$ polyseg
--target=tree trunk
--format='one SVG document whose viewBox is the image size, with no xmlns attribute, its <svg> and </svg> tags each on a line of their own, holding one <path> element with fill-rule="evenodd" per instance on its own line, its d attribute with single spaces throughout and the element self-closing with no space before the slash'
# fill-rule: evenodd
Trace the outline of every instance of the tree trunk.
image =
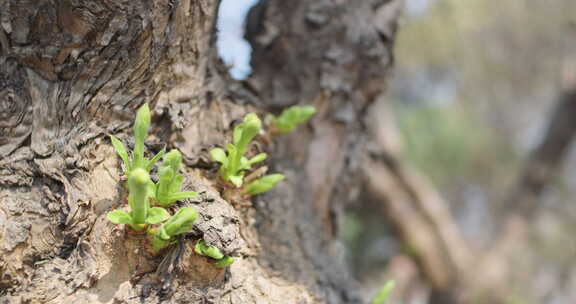
<svg viewBox="0 0 576 304">
<path fill-rule="evenodd" d="M 337 215 L 344 205 L 358 197 L 359 164 L 354 154 L 367 147 L 363 119 L 371 104 L 381 96 L 392 64 L 392 51 L 399 1 L 294 1 L 266 0 L 253 9 L 248 20 L 248 36 L 254 47 L 252 79 L 241 84 L 230 79 L 216 55 L 214 28 L 219 1 L 199 0 L 163 1 L 3 0 L 0 7 L 0 303 L 349 303 L 362 302 L 342 260 L 337 238 Z M 124 205 L 126 194 L 122 186 L 120 165 L 106 135 L 113 132 L 126 142 L 133 140 L 129 130 L 136 108 L 148 102 L 153 110 L 153 127 L 146 146 L 151 154 L 165 145 L 181 150 L 187 165 L 185 187 L 202 194 L 182 204 L 193 205 L 201 214 L 191 234 L 185 236 L 165 254 L 153 257 L 140 248 L 140 240 L 107 221 L 106 212 Z M 251 201 L 221 192 L 216 182 L 216 168 L 206 153 L 211 147 L 224 145 L 231 136 L 231 126 L 248 112 L 276 111 L 291 104 L 314 102 L 320 113 L 305 130 L 280 138 L 260 137 L 251 152 L 266 151 L 273 157 L 268 166 L 288 177 L 278 188 Z M 194 254 L 192 246 L 199 237 L 238 259 L 229 269 L 215 268 L 206 258 Z"/>
</svg>

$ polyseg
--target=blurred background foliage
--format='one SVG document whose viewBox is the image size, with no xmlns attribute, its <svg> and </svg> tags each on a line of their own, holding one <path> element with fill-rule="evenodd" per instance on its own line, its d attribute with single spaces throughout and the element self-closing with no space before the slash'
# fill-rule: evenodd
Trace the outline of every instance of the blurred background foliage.
<svg viewBox="0 0 576 304">
<path fill-rule="evenodd" d="M 414 164 L 430 177 L 436 186 L 446 189 L 460 188 L 462 180 L 485 184 L 490 182 L 490 175 L 497 170 L 506 171 L 504 167 L 510 167 L 517 158 L 501 143 L 496 142 L 496 136 L 489 131 L 473 114 L 457 106 L 445 105 L 441 106 L 433 105 L 422 105 L 418 106 L 397 106 L 396 115 L 400 132 L 403 142 L 403 151 L 402 156 L 408 161 Z"/>
<path fill-rule="evenodd" d="M 537 0 L 407 0 L 407 10 L 399 32 L 396 48 L 396 71 L 392 83 L 390 98 L 395 105 L 397 121 L 403 141 L 405 155 L 428 176 L 456 208 L 468 205 L 467 201 L 484 201 L 480 204 L 488 209 L 496 207 L 520 170 L 524 157 L 540 142 L 551 110 L 566 78 L 572 78 L 576 61 L 576 1 L 570 0 L 541 1 Z M 570 187 L 558 188 L 568 191 L 576 186 L 572 181 Z M 574 180 L 574 175 L 568 171 L 568 180 Z"/>
<path fill-rule="evenodd" d="M 395 74 L 392 80 L 388 103 L 392 103 L 402 144 L 403 157 L 427 176 L 447 200 L 462 232 L 476 248 L 482 248 L 491 237 L 505 200 L 520 173 L 527 155 L 540 141 L 546 128 L 550 113 L 565 83 L 576 78 L 576 1 L 572 0 L 406 0 L 406 10 L 397 36 Z M 530 279 L 538 283 L 532 294 L 518 290 L 510 290 L 510 303 L 574 303 L 576 294 L 572 287 L 576 286 L 576 242 L 573 236 L 576 232 L 576 210 L 573 206 L 576 193 L 576 154 L 573 148 L 566 163 L 563 177 L 549 188 L 541 204 L 545 207 L 533 225 L 535 250 L 518 258 L 518 263 L 538 276 Z M 345 221 L 344 235 L 351 250 L 349 256 L 357 275 L 371 294 L 390 277 L 382 274 L 395 256 L 410 255 L 410 249 L 396 243 L 393 232 L 383 219 L 368 210 L 353 210 Z M 416 295 L 402 297 L 403 303 L 422 303 Z M 525 280 L 524 274 L 518 274 L 518 281 Z"/>
</svg>

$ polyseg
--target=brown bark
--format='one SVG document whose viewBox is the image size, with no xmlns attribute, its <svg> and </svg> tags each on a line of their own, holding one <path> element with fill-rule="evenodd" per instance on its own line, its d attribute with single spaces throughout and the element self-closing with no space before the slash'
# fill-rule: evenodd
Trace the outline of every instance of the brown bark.
<svg viewBox="0 0 576 304">
<path fill-rule="evenodd" d="M 224 68 L 218 63 L 214 44 L 217 1 L 195 0 L 167 1 L 117 1 L 51 0 L 27 1 L 0 1 L 0 271 L 0 303 L 312 303 L 316 302 L 343 303 L 362 301 L 337 254 L 335 215 L 345 202 L 356 198 L 353 180 L 359 166 L 354 154 L 364 143 L 362 117 L 368 106 L 382 93 L 392 60 L 391 51 L 394 38 L 397 1 L 264 1 L 249 17 L 249 36 L 254 46 L 254 76 L 243 86 L 230 80 Z M 136 108 L 147 101 L 153 108 L 153 130 L 147 144 L 150 152 L 159 150 L 164 144 L 180 149 L 186 159 L 186 187 L 203 193 L 183 203 L 197 207 L 201 215 L 193 232 L 164 254 L 153 258 L 141 250 L 139 241 L 104 219 L 108 211 L 123 206 L 126 194 L 121 186 L 119 164 L 105 134 L 117 132 L 124 141 L 132 140 L 128 131 Z M 253 150 L 267 150 L 273 157 L 271 167 L 286 174 L 289 179 L 276 190 L 251 202 L 221 195 L 214 183 L 215 171 L 205 151 L 228 140 L 232 124 L 257 105 L 275 111 L 286 105 L 314 100 L 321 113 L 306 131 L 277 140 L 273 146 L 263 139 Z M 239 259 L 228 270 L 219 270 L 191 250 L 194 239 L 201 238 Z"/>
<path fill-rule="evenodd" d="M 383 95 L 393 61 L 392 52 L 400 1 L 291 1 L 273 0 L 262 2 L 250 12 L 247 25 L 247 37 L 253 47 L 253 75 L 247 83 L 258 92 L 266 108 L 273 111 L 292 104 L 314 104 L 319 112 L 306 132 L 292 134 L 275 143 L 275 168 L 288 174 L 292 188 L 282 199 L 263 203 L 260 239 L 265 247 L 278 249 L 264 252 L 265 259 L 276 269 L 294 279 L 310 282 L 332 303 L 357 301 L 356 288 L 336 289 L 332 286 L 349 286 L 352 280 L 340 264 L 338 242 L 338 216 L 346 205 L 357 200 L 360 188 L 358 176 L 360 151 L 368 144 L 363 119 L 369 106 Z M 287 214 L 281 222 L 264 214 Z M 304 269 L 320 269 L 319 275 L 308 276 Z"/>
</svg>

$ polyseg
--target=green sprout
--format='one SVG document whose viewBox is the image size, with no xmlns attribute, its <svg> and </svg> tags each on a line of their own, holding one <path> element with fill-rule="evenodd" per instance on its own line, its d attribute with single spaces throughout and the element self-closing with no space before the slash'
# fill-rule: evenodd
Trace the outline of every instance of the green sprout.
<svg viewBox="0 0 576 304">
<path fill-rule="evenodd" d="M 149 233 L 152 239 L 152 249 L 157 252 L 170 245 L 174 242 L 174 236 L 191 231 L 193 223 L 196 219 L 198 215 L 197 211 L 193 208 L 189 207 L 185 207 L 178 210 L 179 211 L 160 227 L 156 229 L 150 229 Z"/>
<path fill-rule="evenodd" d="M 156 224 L 164 221 L 169 218 L 169 214 L 165 209 L 157 207 L 153 208 L 150 208 L 149 203 L 150 195 L 149 186 L 151 182 L 149 174 L 142 168 L 135 168 L 130 174 L 128 178 L 128 186 L 129 192 L 128 201 L 131 211 L 127 213 L 127 212 L 120 210 L 113 210 L 107 214 L 107 218 L 114 224 L 127 224 L 133 230 L 138 232 L 146 228 L 147 224 Z"/>
<path fill-rule="evenodd" d="M 221 163 L 220 174 L 224 181 L 229 181 L 237 187 L 241 187 L 243 182 L 244 174 L 243 170 L 249 170 L 253 164 L 263 161 L 267 157 L 266 153 L 261 153 L 248 160 L 244 155 L 250 143 L 262 128 L 262 123 L 256 114 L 252 113 L 246 115 L 242 123 L 235 127 L 233 137 L 233 143 L 226 144 L 227 152 L 220 148 L 214 148 L 209 152 L 213 160 Z"/>
<path fill-rule="evenodd" d="M 316 109 L 312 106 L 293 106 L 284 110 L 279 117 L 275 117 L 271 114 L 273 127 L 279 132 L 283 134 L 291 132 L 299 125 L 308 120 L 316 113 Z"/>
<path fill-rule="evenodd" d="M 218 267 L 226 267 L 230 265 L 234 262 L 234 258 L 229 256 L 225 256 L 217 247 L 213 246 L 209 246 L 202 240 L 198 240 L 196 244 L 194 249 L 197 254 L 207 256 L 218 261 L 214 265 Z"/>
<path fill-rule="evenodd" d="M 165 152 L 165 149 L 163 149 L 151 159 L 144 157 L 144 142 L 147 136 L 150 125 L 151 117 L 149 108 L 147 104 L 145 104 L 138 109 L 133 129 L 135 139 L 134 150 L 132 154 L 132 158 L 130 158 L 127 150 L 123 143 L 119 139 L 112 135 L 110 135 L 111 141 L 117 153 L 123 161 L 125 173 L 128 177 L 132 171 L 138 168 L 142 168 L 146 170 L 146 172 L 150 172 L 156 162 L 162 157 Z"/>
<path fill-rule="evenodd" d="M 178 173 L 182 160 L 182 156 L 178 150 L 172 150 L 164 156 L 163 162 L 158 171 L 159 180 L 155 187 L 155 199 L 162 207 L 167 207 L 179 200 L 182 200 L 197 195 L 197 192 L 179 192 L 183 181 L 183 176 Z"/>
<path fill-rule="evenodd" d="M 371 304 L 385 304 L 391 295 L 393 290 L 395 286 L 395 281 L 391 280 L 386 283 L 377 293 L 371 302 Z"/>
<path fill-rule="evenodd" d="M 242 192 L 246 194 L 253 195 L 260 194 L 265 192 L 271 189 L 277 185 L 281 181 L 285 178 L 283 174 L 270 174 L 262 177 L 250 183 L 246 186 Z"/>
</svg>

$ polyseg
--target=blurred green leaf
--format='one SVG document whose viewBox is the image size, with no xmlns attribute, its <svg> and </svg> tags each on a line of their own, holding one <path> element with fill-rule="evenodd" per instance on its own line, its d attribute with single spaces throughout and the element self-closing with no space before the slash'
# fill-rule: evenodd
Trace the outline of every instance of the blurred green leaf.
<svg viewBox="0 0 576 304">
<path fill-rule="evenodd" d="M 372 304 L 385 304 L 391 295 L 393 290 L 395 286 L 395 282 L 393 281 L 388 281 L 377 293 L 373 299 L 371 303 Z"/>
<path fill-rule="evenodd" d="M 269 174 L 271 175 L 266 175 L 254 181 L 247 185 L 243 191 L 243 193 L 253 195 L 260 194 L 268 191 L 277 185 L 281 181 L 285 178 L 283 174 Z"/>
<path fill-rule="evenodd" d="M 121 210 L 114 210 L 110 212 L 107 215 L 108 220 L 115 224 L 128 224 L 132 223 L 132 220 L 131 215 Z"/>
</svg>

